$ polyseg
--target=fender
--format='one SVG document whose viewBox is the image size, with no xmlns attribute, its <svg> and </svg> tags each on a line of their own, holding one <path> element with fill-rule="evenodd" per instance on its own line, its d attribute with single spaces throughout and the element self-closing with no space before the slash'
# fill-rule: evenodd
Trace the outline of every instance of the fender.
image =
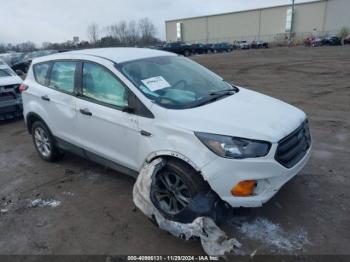
<svg viewBox="0 0 350 262">
<path fill-rule="evenodd" d="M 50 129 L 46 121 L 40 116 L 36 113 L 32 112 L 30 112 L 26 115 L 25 119 L 25 123 L 28 131 L 31 135 L 31 127 L 33 123 L 34 122 L 29 121 L 30 118 L 33 118 L 38 119 L 44 123 L 49 129 L 50 131 Z"/>
<path fill-rule="evenodd" d="M 29 117 L 35 117 L 43 121 L 50 130 L 52 133 L 52 124 L 46 110 L 39 103 L 32 99 L 26 103 L 25 102 L 26 98 L 24 97 L 23 96 L 25 105 L 24 110 L 24 116 L 27 128 L 30 134 L 31 130 L 30 129 L 31 127 L 29 122 L 28 124 L 28 120 L 31 118 Z M 32 94 L 27 94 L 30 95 Z"/>
<path fill-rule="evenodd" d="M 180 153 L 174 151 L 166 150 L 160 150 L 162 151 L 157 151 L 150 154 L 146 159 L 146 163 L 149 163 L 156 158 L 164 156 L 171 156 L 171 157 L 179 159 L 187 163 L 196 170 L 196 171 L 201 172 L 200 168 L 191 160 L 187 157 Z"/>
</svg>

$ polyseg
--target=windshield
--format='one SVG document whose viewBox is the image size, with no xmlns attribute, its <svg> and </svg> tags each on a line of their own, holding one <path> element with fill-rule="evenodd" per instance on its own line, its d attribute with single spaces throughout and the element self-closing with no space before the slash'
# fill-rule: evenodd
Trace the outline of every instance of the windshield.
<svg viewBox="0 0 350 262">
<path fill-rule="evenodd" d="M 225 82 L 218 76 L 212 72 L 187 58 L 179 56 L 164 56 L 144 59 L 128 62 L 118 65 L 118 69 L 147 97 L 163 107 L 177 109 L 191 108 L 202 105 L 206 103 L 215 101 L 217 98 L 232 95 L 221 91 L 237 91 L 237 89 Z"/>
<path fill-rule="evenodd" d="M 14 75 L 13 74 L 11 71 L 12 70 L 6 69 L 0 69 L 0 77 L 6 77 Z"/>
</svg>

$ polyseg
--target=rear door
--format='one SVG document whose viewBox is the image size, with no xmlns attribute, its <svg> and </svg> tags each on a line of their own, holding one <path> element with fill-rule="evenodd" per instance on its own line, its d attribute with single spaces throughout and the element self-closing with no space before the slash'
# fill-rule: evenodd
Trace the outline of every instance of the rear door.
<svg viewBox="0 0 350 262">
<path fill-rule="evenodd" d="M 81 63 L 80 70 L 82 76 L 81 81 L 81 93 L 77 98 L 77 105 L 76 103 L 78 131 L 80 135 L 81 144 L 88 152 L 89 156 L 97 161 L 101 161 L 100 157 L 136 171 L 138 168 L 137 160 L 138 158 L 140 133 L 138 126 L 138 116 L 122 111 L 128 104 L 128 96 L 130 91 L 116 76 L 113 72 L 102 65 L 94 62 L 85 61 Z"/>
<path fill-rule="evenodd" d="M 76 76 L 77 61 L 67 60 L 59 60 L 51 62 L 47 80 L 44 78 L 48 63 L 38 64 L 34 66 L 34 71 L 36 74 L 37 82 L 41 85 L 39 101 L 45 110 L 52 133 L 57 137 L 71 143 L 77 143 L 76 122 L 76 112 L 75 107 L 76 100 L 75 96 Z"/>
</svg>

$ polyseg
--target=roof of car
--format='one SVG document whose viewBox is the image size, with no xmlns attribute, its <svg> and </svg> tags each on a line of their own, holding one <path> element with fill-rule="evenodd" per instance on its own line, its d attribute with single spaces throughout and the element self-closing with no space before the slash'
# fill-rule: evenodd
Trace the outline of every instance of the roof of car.
<svg viewBox="0 0 350 262">
<path fill-rule="evenodd" d="M 56 54 L 37 59 L 35 59 L 35 62 L 41 61 L 45 61 L 49 57 L 52 59 L 58 59 L 61 57 L 68 55 L 85 55 L 99 57 L 107 59 L 112 61 L 116 63 L 121 63 L 141 59 L 162 56 L 175 56 L 175 54 L 163 51 L 145 48 L 98 48 L 94 49 L 89 49 L 73 51 Z"/>
</svg>

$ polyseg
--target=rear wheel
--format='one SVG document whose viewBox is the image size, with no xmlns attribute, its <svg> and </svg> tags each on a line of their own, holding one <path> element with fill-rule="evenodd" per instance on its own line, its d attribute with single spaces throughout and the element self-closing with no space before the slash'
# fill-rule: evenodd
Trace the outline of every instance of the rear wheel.
<svg viewBox="0 0 350 262">
<path fill-rule="evenodd" d="M 184 210 L 194 197 L 201 192 L 206 192 L 209 188 L 207 184 L 198 172 L 186 164 L 174 160 L 170 160 L 163 169 L 160 170 L 155 176 L 152 182 L 151 193 L 151 198 L 153 203 L 160 212 L 168 218 L 172 219 L 183 210 Z"/>
<path fill-rule="evenodd" d="M 40 157 L 46 161 L 50 161 L 51 162 L 57 160 L 61 158 L 63 154 L 61 153 L 55 143 L 54 139 L 46 125 L 40 121 L 36 121 L 32 126 L 32 137 L 34 145 Z"/>
</svg>

